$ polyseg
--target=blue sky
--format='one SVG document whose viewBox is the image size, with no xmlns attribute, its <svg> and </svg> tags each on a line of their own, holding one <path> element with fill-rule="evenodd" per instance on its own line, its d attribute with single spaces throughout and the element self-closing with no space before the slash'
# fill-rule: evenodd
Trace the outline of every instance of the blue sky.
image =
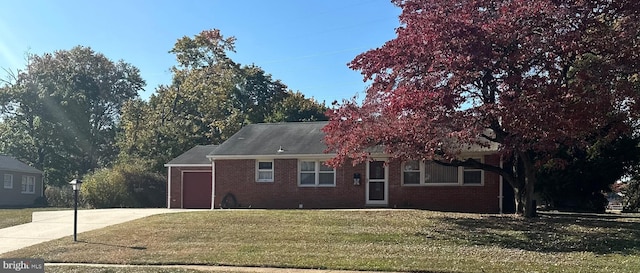
<svg viewBox="0 0 640 273">
<path fill-rule="evenodd" d="M 25 52 L 40 54 L 57 50 L 66 50 L 78 45 L 88 46 L 114 60 L 123 60 L 139 68 L 147 84 L 141 97 L 147 98 L 159 84 L 169 84 L 171 80 L 170 67 L 176 64 L 174 55 L 168 53 L 178 38 L 185 36 L 194 36 L 203 30 L 219 28 L 224 36 L 236 36 L 236 53 L 230 55 L 233 60 L 242 64 L 256 64 L 272 75 L 274 79 L 280 79 L 292 89 L 329 104 L 334 100 L 348 99 L 357 94 L 362 98 L 366 87 L 359 72 L 351 70 L 345 65 L 358 54 L 380 46 L 395 36 L 400 10 L 387 0 L 187 0 L 114 0 L 110 1 L 94 0 L 23 0 L 3 2 L 0 11 L 0 68 L 14 71 L 25 67 Z M 0 76 L 6 78 L 6 72 L 0 70 Z"/>
</svg>

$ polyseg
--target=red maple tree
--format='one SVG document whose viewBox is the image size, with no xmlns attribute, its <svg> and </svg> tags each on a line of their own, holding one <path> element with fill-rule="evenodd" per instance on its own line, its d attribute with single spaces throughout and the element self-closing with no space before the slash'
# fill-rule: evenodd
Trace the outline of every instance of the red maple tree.
<svg viewBox="0 0 640 273">
<path fill-rule="evenodd" d="M 330 122 L 325 128 L 328 151 L 337 153 L 331 164 L 357 163 L 370 159 L 366 149 L 373 146 L 383 146 L 386 153 L 397 159 L 431 160 L 454 165 L 470 165 L 499 173 L 515 190 L 519 211 L 527 217 L 536 215 L 533 199 L 536 166 L 550 162 L 547 156 L 560 145 L 587 145 L 584 139 L 595 134 L 610 137 L 631 132 L 638 113 L 640 89 L 638 70 L 640 58 L 640 0 L 540 0 L 536 1 L 514 0 L 392 0 L 402 11 L 396 38 L 385 43 L 382 47 L 360 54 L 348 66 L 362 72 L 365 81 L 372 81 L 363 101 L 346 100 L 330 111 Z M 491 166 L 463 157 L 465 147 L 472 145 L 488 145 L 489 141 L 496 143 L 503 160 L 502 166 Z"/>
</svg>

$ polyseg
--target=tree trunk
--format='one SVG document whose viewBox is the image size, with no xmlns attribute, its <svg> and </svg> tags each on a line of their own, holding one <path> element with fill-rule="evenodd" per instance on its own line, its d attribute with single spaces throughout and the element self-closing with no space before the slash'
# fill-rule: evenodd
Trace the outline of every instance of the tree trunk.
<svg viewBox="0 0 640 273">
<path fill-rule="evenodd" d="M 535 185 L 537 180 L 535 166 L 531 157 L 528 153 L 524 152 L 519 154 L 519 156 L 522 161 L 524 169 L 524 191 L 522 194 L 524 204 L 524 208 L 523 217 L 528 218 L 537 217 L 535 197 Z"/>
<path fill-rule="evenodd" d="M 524 215 L 524 206 L 525 202 L 524 201 L 524 190 L 519 189 L 521 188 L 514 187 L 514 194 L 515 204 L 516 206 L 515 213 L 520 215 Z"/>
<path fill-rule="evenodd" d="M 504 182 L 508 183 L 512 188 L 514 193 L 513 197 L 514 199 L 515 209 L 514 214 L 524 215 L 524 186 L 525 182 L 523 169 L 521 161 L 517 156 L 509 156 L 511 157 L 505 158 L 502 164 L 502 170 L 503 172 L 499 174 L 503 176 Z"/>
<path fill-rule="evenodd" d="M 535 194 L 534 196 L 535 190 L 535 186 L 536 180 L 535 175 L 534 173 L 533 178 L 528 175 L 525 187 L 526 189 L 524 195 L 525 206 L 523 215 L 525 218 L 529 218 L 536 217 L 537 215 L 536 209 Z"/>
</svg>

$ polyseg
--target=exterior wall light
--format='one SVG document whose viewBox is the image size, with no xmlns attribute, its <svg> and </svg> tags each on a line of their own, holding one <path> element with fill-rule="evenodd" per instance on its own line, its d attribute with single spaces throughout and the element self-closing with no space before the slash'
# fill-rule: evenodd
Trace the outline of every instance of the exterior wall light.
<svg viewBox="0 0 640 273">
<path fill-rule="evenodd" d="M 354 185 L 360 185 L 361 176 L 360 173 L 354 173 L 353 177 L 353 181 Z"/>
</svg>

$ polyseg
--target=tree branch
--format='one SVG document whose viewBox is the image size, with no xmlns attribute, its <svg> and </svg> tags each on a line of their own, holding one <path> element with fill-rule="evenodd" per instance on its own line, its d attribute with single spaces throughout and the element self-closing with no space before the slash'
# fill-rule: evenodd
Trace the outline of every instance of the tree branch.
<svg viewBox="0 0 640 273">
<path fill-rule="evenodd" d="M 469 167 L 479 169 L 496 173 L 504 177 L 512 174 L 507 171 L 501 167 L 483 163 L 479 161 L 472 158 L 469 158 L 465 160 L 454 160 L 450 162 L 446 162 L 437 160 L 434 160 L 435 163 L 445 166 L 458 167 Z"/>
</svg>

